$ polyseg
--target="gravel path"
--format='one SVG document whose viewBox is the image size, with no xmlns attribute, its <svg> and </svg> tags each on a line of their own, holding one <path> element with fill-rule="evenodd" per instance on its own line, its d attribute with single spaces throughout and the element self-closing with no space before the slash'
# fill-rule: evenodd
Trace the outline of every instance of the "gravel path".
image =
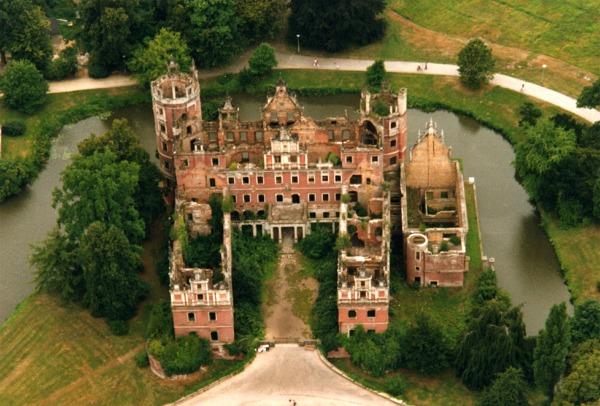
<svg viewBox="0 0 600 406">
<path fill-rule="evenodd" d="M 600 110 L 576 107 L 576 100 L 553 90 L 503 74 L 496 74 L 491 84 L 515 91 L 520 91 L 523 85 L 523 93 L 530 96 L 557 106 L 578 116 L 590 122 L 600 121 Z M 135 85 L 136 81 L 129 76 L 118 75 L 103 79 L 79 78 L 71 80 L 56 82 L 50 82 L 50 93 L 58 93 L 103 88 L 119 87 Z M 422 62 L 400 61 L 386 61 L 385 64 L 387 72 L 451 76 L 458 76 L 458 69 L 457 65 L 429 63 L 426 71 L 417 72 L 417 66 Z M 351 71 L 365 71 L 368 66 L 372 64 L 373 60 L 330 58 L 319 58 L 319 69 Z M 314 69 L 313 64 L 314 60 L 313 56 L 306 56 L 276 51 L 277 59 L 279 63 L 277 69 Z M 200 77 L 205 78 L 217 76 L 229 72 L 238 72 L 247 62 L 251 52 L 246 52 L 233 64 L 226 68 L 208 71 L 199 71 Z"/>
</svg>

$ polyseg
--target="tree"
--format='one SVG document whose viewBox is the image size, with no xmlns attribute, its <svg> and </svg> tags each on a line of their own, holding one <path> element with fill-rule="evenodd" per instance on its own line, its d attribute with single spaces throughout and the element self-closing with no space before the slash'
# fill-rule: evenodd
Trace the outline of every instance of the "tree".
<svg viewBox="0 0 600 406">
<path fill-rule="evenodd" d="M 51 40 L 48 34 L 49 23 L 46 19 L 43 10 L 30 1 L 24 0 L 0 1 L 0 57 L 2 64 L 7 64 L 6 53 L 10 51 L 14 60 L 26 59 L 32 62 L 41 72 L 45 69 L 52 56 L 52 51 Z"/>
<path fill-rule="evenodd" d="M 473 39 L 458 53 L 458 61 L 460 80 L 468 89 L 477 89 L 488 83 L 492 79 L 495 66 L 495 59 L 493 58 L 491 49 L 480 39 Z"/>
<path fill-rule="evenodd" d="M 305 47 L 335 52 L 346 49 L 352 45 L 366 45 L 383 38 L 386 28 L 386 23 L 381 15 L 385 8 L 385 0 L 337 0 L 324 2 L 319 0 L 291 0 L 290 5 L 291 12 L 289 18 L 289 40 L 295 42 L 299 33 L 302 43 Z"/>
<path fill-rule="evenodd" d="M 118 162 L 114 153 L 108 151 L 103 153 L 97 152 L 88 157 L 76 155 L 71 164 L 61 173 L 62 187 L 54 190 L 53 195 L 53 207 L 58 207 L 58 225 L 62 226 L 71 240 L 79 242 L 85 231 L 92 223 L 99 221 L 107 225 L 113 225 L 123 230 L 130 242 L 137 245 L 144 236 L 144 228 L 134 204 L 133 195 L 138 181 L 139 165 L 125 161 Z"/>
<path fill-rule="evenodd" d="M 595 183 L 593 189 L 593 215 L 596 221 L 596 222 L 600 222 L 600 170 L 599 168 L 597 175 Z"/>
<path fill-rule="evenodd" d="M 595 405 L 600 399 L 600 343 L 597 339 L 586 341 L 576 347 L 571 356 L 572 360 L 571 371 L 563 381 L 552 405 L 568 406 L 575 405 Z"/>
<path fill-rule="evenodd" d="M 66 235 L 62 233 L 56 227 L 49 232 L 46 240 L 41 245 L 32 245 L 33 254 L 30 259 L 30 264 L 36 267 L 36 291 L 55 292 L 60 294 L 62 300 L 73 300 L 83 294 L 85 290 L 85 282 L 83 278 L 83 273 L 77 261 L 76 244 L 70 240 Z"/>
<path fill-rule="evenodd" d="M 239 38 L 238 22 L 235 12 L 235 0 L 185 0 L 185 7 L 191 23 L 184 33 L 187 42 L 191 49 L 192 55 L 199 66 L 206 67 L 221 66 L 230 60 L 245 44 Z"/>
<path fill-rule="evenodd" d="M 250 70 L 254 75 L 258 76 L 262 76 L 270 73 L 272 69 L 278 65 L 278 62 L 275 55 L 275 51 L 273 47 L 267 43 L 262 43 L 256 48 L 255 48 L 249 60 L 249 66 Z"/>
<path fill-rule="evenodd" d="M 590 299 L 586 299 L 581 303 L 576 305 L 571 323 L 571 332 L 573 343 L 579 343 L 594 338 L 600 337 L 600 302 Z"/>
<path fill-rule="evenodd" d="M 26 60 L 19 61 L 13 60 L 8 64 L 2 77 L 0 77 L 0 91 L 4 92 L 4 101 L 7 106 L 18 111 L 31 114 L 41 107 L 46 102 L 49 86 L 43 76 L 33 64 Z"/>
<path fill-rule="evenodd" d="M 565 303 L 563 302 L 552 307 L 544 328 L 539 333 L 534 353 L 534 360 L 533 365 L 535 382 L 551 400 L 553 398 L 556 385 L 565 371 L 566 367 L 566 359 L 571 343 L 569 322 Z"/>
<path fill-rule="evenodd" d="M 287 5 L 287 1 L 283 0 L 236 0 L 236 14 L 240 25 L 239 29 L 243 36 L 249 40 L 258 39 L 273 35 L 280 30 L 283 24 L 283 17 L 286 13 Z"/>
<path fill-rule="evenodd" d="M 145 88 L 149 88 L 151 81 L 166 73 L 167 66 L 171 59 L 178 63 L 181 71 L 185 71 L 190 67 L 192 62 L 186 42 L 181 37 L 180 33 L 171 31 L 164 27 L 152 40 L 146 41 L 145 47 L 140 47 L 135 50 L 132 58 L 128 64 L 128 68 L 138 80 L 138 83 Z"/>
<path fill-rule="evenodd" d="M 520 308 L 516 307 L 509 308 L 503 303 L 496 300 L 491 300 L 478 307 L 474 308 L 465 331 L 459 339 L 456 351 L 455 364 L 457 374 L 469 389 L 478 390 L 490 385 L 497 373 L 502 372 L 511 366 L 523 369 L 530 369 L 524 325 Z"/>
<path fill-rule="evenodd" d="M 407 330 L 399 339 L 401 351 L 400 353 L 401 365 L 427 375 L 434 375 L 440 372 L 449 366 L 450 350 L 449 340 L 444 334 L 438 325 L 434 323 L 427 317 L 423 315 L 417 319 L 416 324 Z"/>
<path fill-rule="evenodd" d="M 546 210 L 555 210 L 560 190 L 556 183 L 560 180 L 561 174 L 565 161 L 574 153 L 576 146 L 576 139 L 573 131 L 554 126 L 551 122 L 545 120 L 537 123 L 536 127 L 531 127 L 526 130 L 526 136 L 524 140 L 516 145 L 515 168 L 518 176 L 522 179 L 524 187 L 533 200 L 542 205 Z"/>
<path fill-rule="evenodd" d="M 386 72 L 384 62 L 382 59 L 380 59 L 375 61 L 375 62 L 367 68 L 366 73 L 367 79 L 367 83 L 369 86 L 380 87 L 386 76 Z"/>
<path fill-rule="evenodd" d="M 600 104 L 600 79 L 598 79 L 590 86 L 584 87 L 580 95 L 577 100 L 577 107 L 583 107 L 594 108 Z"/>
<path fill-rule="evenodd" d="M 481 402 L 481 406 L 525 406 L 529 405 L 526 395 L 527 384 L 520 369 L 512 367 L 508 367 L 504 372 L 498 374 L 493 382 L 492 386 L 486 391 Z"/>
<path fill-rule="evenodd" d="M 164 210 L 164 203 L 162 193 L 159 187 L 159 183 L 162 179 L 162 175 L 156 165 L 151 162 L 148 154 L 141 145 L 138 135 L 130 128 L 126 119 L 118 119 L 113 121 L 111 128 L 103 135 L 99 137 L 93 135 L 87 138 L 78 145 L 78 149 L 81 155 L 88 157 L 97 152 L 103 152 L 110 151 L 115 154 L 118 161 L 126 161 L 138 164 L 140 168 L 138 182 L 133 196 L 136 209 L 147 226 L 153 220 L 159 217 Z"/>
<path fill-rule="evenodd" d="M 542 113 L 540 109 L 536 107 L 533 103 L 529 102 L 524 102 L 519 108 L 518 112 L 521 118 L 518 123 L 519 126 L 523 126 L 526 124 L 531 126 L 535 126 L 537 119 L 541 117 Z"/>
<path fill-rule="evenodd" d="M 86 286 L 86 292 L 84 298 L 84 304 L 90 307 L 93 316 L 104 316 L 111 320 L 127 320 L 135 314 L 138 300 L 141 298 L 142 290 L 136 273 L 140 266 L 140 261 L 137 248 L 130 243 L 122 230 L 113 225 L 94 222 L 86 230 L 82 238 L 79 253 Z"/>
</svg>

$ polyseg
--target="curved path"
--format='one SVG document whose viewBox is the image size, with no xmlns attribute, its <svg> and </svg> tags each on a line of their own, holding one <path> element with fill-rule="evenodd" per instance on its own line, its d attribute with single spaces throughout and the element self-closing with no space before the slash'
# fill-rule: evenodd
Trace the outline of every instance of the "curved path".
<svg viewBox="0 0 600 406">
<path fill-rule="evenodd" d="M 523 88 L 523 93 L 566 110 L 592 123 L 600 120 L 600 110 L 576 107 L 576 100 L 563 94 L 536 84 L 506 75 L 496 74 L 490 84 L 518 92 Z M 57 82 L 50 82 L 50 88 L 49 93 L 59 93 L 82 90 L 128 86 L 135 85 L 136 81 L 132 77 L 121 75 L 117 75 L 104 79 L 92 79 L 87 77 Z M 425 71 L 417 72 L 417 68 L 420 62 L 395 61 L 386 61 L 385 65 L 387 72 L 450 76 L 459 76 L 457 65 L 429 63 Z M 330 58 L 319 58 L 319 69 L 351 71 L 364 71 L 375 61 L 371 60 Z M 277 69 L 316 69 L 313 65 L 314 57 L 280 52 L 276 52 L 276 56 L 279 63 Z M 200 71 L 200 76 L 205 78 L 217 76 L 228 71 L 238 71 L 246 64 L 249 57 L 248 52 L 228 68 L 224 69 L 208 71 Z"/>
<path fill-rule="evenodd" d="M 172 404 L 179 406 L 205 405 L 218 406 L 250 405 L 273 406 L 291 406 L 290 399 L 295 400 L 298 406 L 387 405 L 396 405 L 404 403 L 383 397 L 359 387 L 325 366 L 319 358 L 317 350 L 307 350 L 295 345 L 283 345 L 276 347 L 265 353 L 257 354 L 256 359 L 241 373 L 221 382 L 207 390 L 187 397 Z"/>
</svg>

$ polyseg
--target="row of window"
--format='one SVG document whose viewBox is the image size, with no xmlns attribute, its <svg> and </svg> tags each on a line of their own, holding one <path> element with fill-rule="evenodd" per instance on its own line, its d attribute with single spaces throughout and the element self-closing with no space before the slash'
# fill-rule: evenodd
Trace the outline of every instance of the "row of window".
<svg viewBox="0 0 600 406">
<path fill-rule="evenodd" d="M 321 193 L 321 200 L 317 201 L 317 194 L 313 193 L 308 193 L 308 202 L 321 202 L 321 203 L 330 201 L 330 193 Z M 242 197 L 242 203 L 252 203 L 252 195 L 248 194 L 244 194 Z M 264 194 L 257 194 L 257 203 L 266 203 L 266 198 Z M 300 194 L 292 194 L 292 203 L 300 203 L 301 199 Z M 276 202 L 284 202 L 284 194 L 276 194 Z M 336 202 L 341 200 L 341 193 L 335 193 L 334 197 Z M 236 195 L 231 195 L 232 202 L 237 204 L 238 200 Z"/>
<path fill-rule="evenodd" d="M 190 312 L 187 314 L 188 322 L 195 322 L 196 320 L 196 315 L 194 312 Z M 217 313 L 215 312 L 209 312 L 209 321 L 216 321 L 217 319 Z"/>
<path fill-rule="evenodd" d="M 376 310 L 374 309 L 371 309 L 367 310 L 367 317 L 372 318 L 374 318 L 376 315 Z M 356 318 L 357 314 L 356 310 L 349 310 L 348 313 L 348 318 Z"/>
</svg>

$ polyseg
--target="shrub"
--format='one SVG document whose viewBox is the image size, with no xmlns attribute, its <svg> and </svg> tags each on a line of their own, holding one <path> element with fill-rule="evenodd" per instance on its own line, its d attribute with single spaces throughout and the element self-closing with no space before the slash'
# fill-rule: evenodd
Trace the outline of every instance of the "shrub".
<svg viewBox="0 0 600 406">
<path fill-rule="evenodd" d="M 379 87 L 382 83 L 386 76 L 386 72 L 384 64 L 384 61 L 380 59 L 376 61 L 366 69 L 367 82 L 370 86 L 374 86 Z"/>
<path fill-rule="evenodd" d="M 3 102 L 10 108 L 23 113 L 31 114 L 38 110 L 46 101 L 49 85 L 33 63 L 27 60 L 12 60 L 7 65 L 3 75 L 0 78 L 0 91 L 4 93 Z"/>
<path fill-rule="evenodd" d="M 449 249 L 449 245 L 447 241 L 442 241 L 440 245 L 440 250 L 441 252 L 448 251 Z"/>
<path fill-rule="evenodd" d="M 26 131 L 26 126 L 25 122 L 18 120 L 12 120 L 2 125 L 2 134 L 8 136 L 18 136 L 23 135 Z"/>
<path fill-rule="evenodd" d="M 126 321 L 122 320 L 107 320 L 107 323 L 109 328 L 114 335 L 121 336 L 128 334 L 129 330 L 129 327 Z"/>
<path fill-rule="evenodd" d="M 385 387 L 387 392 L 393 396 L 396 397 L 403 395 L 408 387 L 408 381 L 404 376 L 399 374 L 399 375 L 390 376 L 385 379 Z"/>
<path fill-rule="evenodd" d="M 449 239 L 450 243 L 454 245 L 459 245 L 461 243 L 461 239 L 456 235 L 451 235 Z"/>
<path fill-rule="evenodd" d="M 77 49 L 74 47 L 69 47 L 62 51 L 58 59 L 51 61 L 45 72 L 46 79 L 51 80 L 62 80 L 74 76 L 77 72 L 78 67 L 77 54 Z"/>
<path fill-rule="evenodd" d="M 88 75 L 92 78 L 105 78 L 109 76 L 110 72 L 107 66 L 102 64 L 100 60 L 98 54 L 92 53 L 89 60 L 88 67 Z"/>
<path fill-rule="evenodd" d="M 205 339 L 201 339 L 197 335 L 193 334 L 188 336 L 179 337 L 174 341 L 168 342 L 160 358 L 161 365 L 167 376 L 178 374 L 189 374 L 198 371 L 201 366 L 210 363 L 212 354 L 209 341 Z"/>
<path fill-rule="evenodd" d="M 139 352 L 134 356 L 134 360 L 136 364 L 139 368 L 145 368 L 149 366 L 149 360 L 148 353 L 144 350 Z"/>
<path fill-rule="evenodd" d="M 361 203 L 357 202 L 356 202 L 353 208 L 356 214 L 360 217 L 364 217 L 368 215 L 368 211 L 367 210 Z"/>
</svg>

